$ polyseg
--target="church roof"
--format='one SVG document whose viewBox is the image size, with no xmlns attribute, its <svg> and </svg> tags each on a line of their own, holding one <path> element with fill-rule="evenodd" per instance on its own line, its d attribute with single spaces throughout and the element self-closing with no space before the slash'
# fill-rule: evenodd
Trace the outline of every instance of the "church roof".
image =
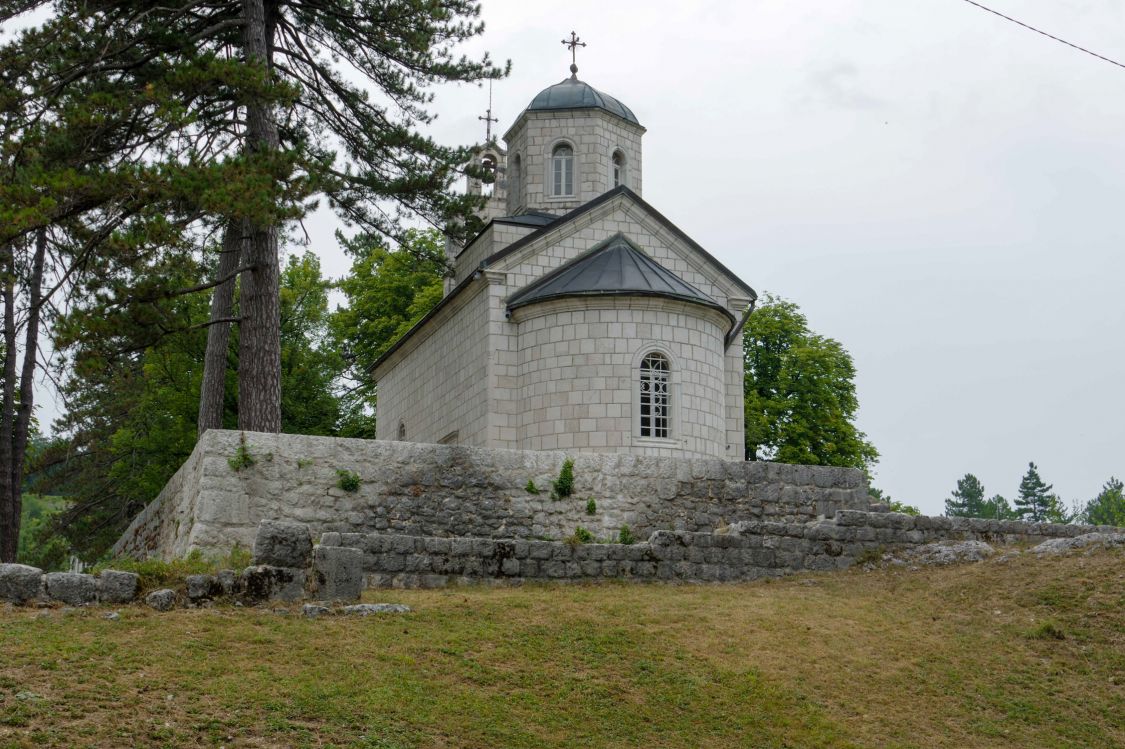
<svg viewBox="0 0 1125 749">
<path fill-rule="evenodd" d="M 604 110 L 635 124 L 640 125 L 639 121 L 631 110 L 617 99 L 596 89 L 573 76 L 543 90 L 537 94 L 527 108 L 527 111 L 541 111 L 598 108 Z"/>
<path fill-rule="evenodd" d="M 531 304 L 564 297 L 616 295 L 627 296 L 658 296 L 707 306 L 721 311 L 735 323 L 730 312 L 709 296 L 669 271 L 636 247 L 623 234 L 617 234 L 589 252 L 565 264 L 514 294 L 508 301 L 508 311 Z"/>
<path fill-rule="evenodd" d="M 558 215 L 540 211 L 530 211 L 523 213 L 510 216 L 499 217 L 492 220 L 498 223 L 504 223 L 529 226 L 542 227 L 552 223 L 561 217 Z"/>
</svg>

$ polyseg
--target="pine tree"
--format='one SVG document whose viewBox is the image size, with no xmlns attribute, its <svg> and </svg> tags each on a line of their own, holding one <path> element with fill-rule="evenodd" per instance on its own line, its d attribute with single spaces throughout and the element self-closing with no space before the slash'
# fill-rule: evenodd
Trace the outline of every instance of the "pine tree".
<svg viewBox="0 0 1125 749">
<path fill-rule="evenodd" d="M 1021 481 L 1019 488 L 1019 495 L 1015 500 L 1016 512 L 1020 519 L 1041 522 L 1047 521 L 1059 505 L 1058 498 L 1051 493 L 1052 485 L 1046 484 L 1041 478 L 1034 462 L 1030 462 L 1029 467 Z"/>
<path fill-rule="evenodd" d="M 982 517 L 987 519 L 1006 520 L 1014 519 L 1018 517 L 1007 499 L 1001 495 L 997 494 L 987 500 L 984 504 L 983 513 Z"/>
<path fill-rule="evenodd" d="M 1125 484 L 1115 477 L 1111 477 L 1105 484 L 1097 496 L 1087 504 L 1082 513 L 1082 520 L 1087 523 L 1097 525 L 1107 525 L 1125 527 Z"/>
<path fill-rule="evenodd" d="M 951 516 L 972 517 L 976 518 L 985 517 L 985 490 L 983 485 L 976 476 L 968 472 L 964 477 L 958 480 L 956 488 L 945 502 L 945 516 Z"/>
</svg>

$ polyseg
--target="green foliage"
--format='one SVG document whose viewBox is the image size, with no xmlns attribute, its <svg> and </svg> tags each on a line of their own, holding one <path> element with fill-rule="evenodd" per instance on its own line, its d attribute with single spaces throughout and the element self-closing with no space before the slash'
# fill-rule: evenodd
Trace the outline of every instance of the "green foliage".
<svg viewBox="0 0 1125 749">
<path fill-rule="evenodd" d="M 592 498 L 588 498 L 585 510 L 587 515 L 594 516 L 597 512 L 597 506 L 596 501 Z"/>
<path fill-rule="evenodd" d="M 593 533 L 583 527 L 579 526 L 572 535 L 564 541 L 569 545 L 574 546 L 593 543 L 597 540 Z"/>
<path fill-rule="evenodd" d="M 986 519 L 1007 520 L 1016 519 L 1019 517 L 1006 498 L 1001 495 L 997 494 L 984 502 L 981 517 Z"/>
<path fill-rule="evenodd" d="M 237 545 L 226 555 L 220 556 L 206 555 L 198 549 L 191 551 L 186 557 L 168 561 L 157 559 L 137 559 L 130 557 L 120 557 L 108 559 L 97 564 L 89 572 L 96 574 L 108 569 L 135 573 L 139 575 L 141 589 L 146 591 L 166 587 L 181 587 L 185 577 L 194 574 L 214 574 L 224 569 L 241 570 L 250 565 L 252 561 L 252 554 L 247 550 Z"/>
<path fill-rule="evenodd" d="M 228 464 L 232 471 L 238 472 L 244 469 L 252 467 L 257 461 L 249 450 L 245 437 L 245 433 L 240 433 L 240 441 L 234 455 L 228 458 Z"/>
<path fill-rule="evenodd" d="M 878 460 L 878 452 L 854 423 L 858 407 L 854 382 L 856 373 L 852 358 L 839 342 L 812 332 L 796 304 L 768 295 L 756 311 L 750 316 L 744 331 L 744 382 L 747 458 L 753 460 L 773 460 L 790 463 L 868 468 Z"/>
<path fill-rule="evenodd" d="M 55 532 L 55 526 L 59 513 L 65 508 L 65 500 L 59 497 L 24 494 L 22 500 L 22 520 L 16 561 L 48 571 L 57 571 L 66 569 L 69 556 L 69 543 Z"/>
<path fill-rule="evenodd" d="M 922 514 L 917 507 L 894 500 L 889 494 L 876 487 L 869 485 L 868 493 L 871 498 L 877 502 L 886 504 L 891 512 L 896 512 L 914 516 L 918 516 Z"/>
<path fill-rule="evenodd" d="M 1065 631 L 1055 622 L 1051 620 L 1047 620 L 1040 623 L 1027 632 L 1027 636 L 1031 639 L 1044 640 L 1066 640 Z"/>
<path fill-rule="evenodd" d="M 356 472 L 344 469 L 337 469 L 337 487 L 346 492 L 357 492 L 361 485 L 361 481 L 360 476 Z"/>
<path fill-rule="evenodd" d="M 540 494 L 540 491 L 532 479 L 529 479 L 525 487 L 525 491 L 532 495 L 536 495 Z"/>
<path fill-rule="evenodd" d="M 442 299 L 446 262 L 442 236 L 437 230 L 409 230 L 397 249 L 391 249 L 378 237 L 362 234 L 350 239 L 337 237 L 353 260 L 351 272 L 337 284 L 347 299 L 347 305 L 332 315 L 330 325 L 334 345 L 348 364 L 347 375 L 355 391 L 345 407 L 350 420 L 345 436 L 374 437 L 374 418 L 370 415 L 375 406 L 376 397 L 369 370 L 384 352 Z"/>
<path fill-rule="evenodd" d="M 1031 462 L 1019 486 L 1019 495 L 1015 501 L 1016 511 L 1020 519 L 1035 522 L 1046 522 L 1065 523 L 1070 521 L 1071 516 L 1066 510 L 1057 496 L 1051 492 L 1052 486 L 1042 481 L 1035 464 Z"/>
<path fill-rule="evenodd" d="M 1115 477 L 1111 477 L 1103 486 L 1101 492 L 1093 499 L 1089 501 L 1081 511 L 1081 521 L 1089 524 L 1125 527 L 1125 484 Z"/>
<path fill-rule="evenodd" d="M 566 458 L 563 463 L 558 478 L 552 482 L 552 496 L 556 499 L 562 499 L 572 495 L 574 486 L 573 459 Z"/>
<path fill-rule="evenodd" d="M 619 531 L 617 542 L 623 545 L 631 545 L 636 542 L 636 538 L 628 525 L 623 525 Z"/>
<path fill-rule="evenodd" d="M 972 473 L 967 473 L 964 477 L 958 480 L 956 488 L 945 502 L 945 516 L 971 517 L 975 518 L 984 517 L 985 491 L 983 484 Z"/>
</svg>

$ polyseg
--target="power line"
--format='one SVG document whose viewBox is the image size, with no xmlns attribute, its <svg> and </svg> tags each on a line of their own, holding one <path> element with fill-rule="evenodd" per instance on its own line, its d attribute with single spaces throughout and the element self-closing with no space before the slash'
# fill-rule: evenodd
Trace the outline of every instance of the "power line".
<svg viewBox="0 0 1125 749">
<path fill-rule="evenodd" d="M 1041 35 L 1067 46 L 1122 68 L 1125 68 L 1125 64 L 1112 59 L 1060 38 L 992 9 L 972 0 L 963 0 L 967 3 Z"/>
</svg>

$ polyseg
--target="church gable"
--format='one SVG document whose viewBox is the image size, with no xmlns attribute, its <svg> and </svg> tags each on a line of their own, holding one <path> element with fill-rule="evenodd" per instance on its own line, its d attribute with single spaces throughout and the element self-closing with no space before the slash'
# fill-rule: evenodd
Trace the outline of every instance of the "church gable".
<svg viewBox="0 0 1125 749">
<path fill-rule="evenodd" d="M 623 235 L 629 242 L 663 267 L 723 306 L 729 308 L 735 300 L 753 301 L 756 297 L 755 292 L 658 212 L 626 188 L 618 188 L 483 260 L 482 267 L 508 274 L 507 284 L 514 293 L 618 234 Z"/>
</svg>

